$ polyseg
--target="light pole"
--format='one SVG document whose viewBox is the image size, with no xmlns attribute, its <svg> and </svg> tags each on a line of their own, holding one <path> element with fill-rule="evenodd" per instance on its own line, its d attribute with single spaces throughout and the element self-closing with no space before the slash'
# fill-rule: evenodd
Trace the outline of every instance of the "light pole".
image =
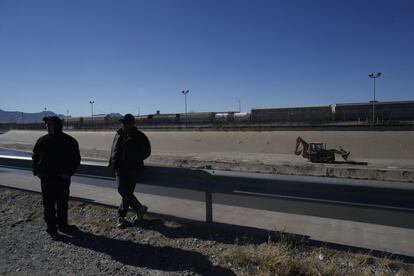
<svg viewBox="0 0 414 276">
<path fill-rule="evenodd" d="M 137 109 L 137 112 L 138 110 L 137 116 L 140 116 L 140 108 L 136 105 L 133 106 Z"/>
<path fill-rule="evenodd" d="M 46 117 L 46 113 L 47 109 L 45 106 L 43 110 L 44 110 L 44 117 Z"/>
<path fill-rule="evenodd" d="M 238 99 L 239 109 L 239 113 L 241 113 L 241 103 L 240 99 Z"/>
<path fill-rule="evenodd" d="M 189 90 L 182 90 L 184 91 L 180 91 L 184 94 L 185 98 L 185 113 L 186 121 L 185 119 L 186 123 L 186 128 L 187 126 L 187 95 L 189 92 Z"/>
<path fill-rule="evenodd" d="M 370 78 L 374 79 L 374 90 L 373 107 L 373 115 L 372 120 L 373 126 L 375 123 L 375 109 L 376 93 L 376 78 L 380 77 L 383 74 L 380 72 L 373 72 L 368 75 Z"/>
<path fill-rule="evenodd" d="M 91 105 L 91 122 L 92 120 L 91 124 L 93 124 L 93 107 L 94 101 L 89 101 L 89 102 Z"/>
</svg>

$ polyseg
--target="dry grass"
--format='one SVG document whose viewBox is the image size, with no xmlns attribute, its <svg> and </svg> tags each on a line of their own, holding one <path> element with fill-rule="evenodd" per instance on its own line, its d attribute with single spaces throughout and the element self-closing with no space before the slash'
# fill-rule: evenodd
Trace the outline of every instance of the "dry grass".
<svg viewBox="0 0 414 276">
<path fill-rule="evenodd" d="M 377 262 L 378 269 L 383 272 L 384 272 L 384 275 L 414 275 L 414 270 L 413 266 L 403 262 L 397 259 L 391 259 L 387 257 L 383 257 L 385 258 L 378 258 L 376 264 Z"/>
<path fill-rule="evenodd" d="M 292 258 L 289 246 L 286 243 L 274 244 L 265 243 L 258 246 L 240 246 L 232 247 L 223 252 L 221 259 L 224 264 L 231 264 L 232 267 L 243 267 L 243 271 L 248 275 L 254 272 L 264 275 L 294 275 L 292 273 L 295 268 Z"/>
<path fill-rule="evenodd" d="M 322 261 L 320 260 L 318 255 L 311 255 L 303 260 L 303 261 L 296 264 L 297 268 L 297 274 L 304 275 L 320 275 L 324 276 L 333 275 L 342 275 L 345 273 L 341 273 L 340 268 L 336 265 L 330 261 Z"/>
<path fill-rule="evenodd" d="M 257 247 L 257 259 L 260 269 L 264 272 L 268 272 L 273 274 L 282 275 L 291 275 L 292 270 L 295 270 L 292 253 L 289 245 L 285 243 L 281 243 L 275 244 L 272 243 L 263 244 Z"/>
<path fill-rule="evenodd" d="M 97 234 L 109 234 L 114 231 L 114 223 L 112 222 L 103 221 L 91 220 L 87 220 L 86 219 L 85 224 L 91 226 Z"/>
<path fill-rule="evenodd" d="M 31 220 L 40 221 L 43 217 L 43 209 L 39 207 L 37 207 L 30 211 L 31 212 L 27 215 L 27 219 Z"/>
<path fill-rule="evenodd" d="M 221 262 L 236 267 L 242 268 L 243 274 L 248 275 L 316 275 L 320 276 L 343 275 L 414 275 L 414 270 L 413 266 L 402 261 L 388 258 L 377 258 L 369 254 L 342 252 L 329 249 L 325 247 L 315 248 L 310 248 L 302 246 L 296 243 L 291 243 L 284 241 L 274 243 L 270 242 L 264 243 L 257 246 L 236 246 L 228 248 L 221 256 Z"/>
<path fill-rule="evenodd" d="M 232 247 L 223 252 L 222 259 L 225 263 L 230 263 L 234 266 L 244 266 L 248 269 L 257 266 L 257 262 L 255 256 L 254 248 L 250 247 L 239 246 L 235 247 Z"/>
<path fill-rule="evenodd" d="M 69 209 L 74 208 L 81 208 L 86 206 L 88 205 L 84 202 L 76 200 L 69 200 Z"/>
<path fill-rule="evenodd" d="M 357 264 L 362 266 L 367 265 L 374 265 L 376 262 L 375 258 L 373 257 L 369 254 L 356 253 L 352 255 L 354 259 L 357 263 Z"/>
</svg>

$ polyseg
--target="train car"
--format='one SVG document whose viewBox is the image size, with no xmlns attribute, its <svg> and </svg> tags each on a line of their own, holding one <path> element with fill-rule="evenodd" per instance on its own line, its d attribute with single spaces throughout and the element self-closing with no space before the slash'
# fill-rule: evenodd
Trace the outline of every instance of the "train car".
<svg viewBox="0 0 414 276">
<path fill-rule="evenodd" d="M 234 120 L 235 122 L 239 122 L 246 123 L 250 121 L 250 113 L 246 112 L 239 112 L 234 114 Z"/>
<path fill-rule="evenodd" d="M 123 116 L 113 115 L 107 115 L 104 114 L 100 115 L 94 115 L 93 118 L 89 116 L 83 117 L 68 117 L 63 119 L 63 122 L 65 126 L 73 128 L 95 127 L 103 127 L 119 125 L 119 121 L 122 117 Z"/>
<path fill-rule="evenodd" d="M 377 102 L 356 103 L 352 103 L 336 104 L 335 111 L 335 121 L 372 121 L 373 115 L 373 107 L 375 104 L 375 120 L 383 122 L 392 121 L 399 121 L 414 120 L 414 101 L 403 101 L 383 102 Z"/>
<path fill-rule="evenodd" d="M 238 122 L 236 123 L 245 122 L 249 122 L 250 118 L 250 113 L 244 112 L 226 112 L 224 113 L 216 113 L 215 116 L 215 122 L 218 123 L 231 123 Z"/>
<path fill-rule="evenodd" d="M 214 121 L 217 123 L 230 123 L 234 122 L 234 118 L 235 112 L 223 112 L 221 113 L 216 113 L 215 116 Z"/>
<path fill-rule="evenodd" d="M 133 117 L 135 117 L 136 124 L 139 126 L 140 125 L 148 125 L 150 123 L 150 119 L 148 119 L 149 115 L 138 115 Z"/>
<path fill-rule="evenodd" d="M 372 110 L 373 104 L 371 103 L 344 103 L 342 104 L 336 104 L 335 109 L 335 121 L 368 121 L 372 119 Z"/>
<path fill-rule="evenodd" d="M 259 109 L 251 109 L 251 118 L 252 122 L 313 122 L 330 121 L 332 118 L 332 109 L 331 104 L 327 106 L 322 106 L 300 107 L 281 108 Z"/>
<path fill-rule="evenodd" d="M 180 122 L 182 123 L 186 123 L 203 124 L 214 123 L 215 121 L 215 112 L 189 112 L 191 113 L 183 114 L 184 113 L 179 114 L 180 116 Z"/>
<path fill-rule="evenodd" d="M 108 120 L 109 116 L 104 114 L 97 114 L 99 115 L 94 115 L 93 118 L 89 116 L 83 117 L 83 126 L 88 127 L 103 127 L 108 125 Z"/>
<path fill-rule="evenodd" d="M 147 116 L 147 121 L 148 123 L 157 124 L 176 124 L 180 123 L 180 114 L 165 114 L 155 113 L 157 114 L 152 114 Z"/>
</svg>

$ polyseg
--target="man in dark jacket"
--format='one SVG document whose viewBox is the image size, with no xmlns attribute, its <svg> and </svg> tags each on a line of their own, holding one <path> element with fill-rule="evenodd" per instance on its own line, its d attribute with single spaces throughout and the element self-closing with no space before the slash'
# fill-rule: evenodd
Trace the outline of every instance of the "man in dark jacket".
<svg viewBox="0 0 414 276">
<path fill-rule="evenodd" d="M 137 223 L 141 221 L 148 208 L 140 203 L 134 194 L 138 173 L 143 168 L 144 164 L 143 160 L 150 156 L 151 152 L 151 148 L 150 143 L 146 135 L 140 131 L 135 126 L 135 120 L 134 116 L 130 114 L 126 114 L 120 121 L 122 122 L 122 128 L 119 129 L 114 137 L 109 164 L 114 170 L 116 174 L 116 178 L 118 187 L 118 191 L 122 198 L 122 201 L 118 209 L 117 227 L 122 228 L 125 224 L 125 217 L 130 206 L 134 210 L 135 214 L 132 222 Z"/>
<path fill-rule="evenodd" d="M 62 121 L 56 116 L 42 118 L 46 125 L 48 133 L 38 139 L 33 150 L 32 160 L 33 174 L 40 178 L 44 211 L 44 219 L 47 225 L 47 231 L 53 239 L 58 238 L 57 230 L 66 233 L 76 230 L 76 226 L 68 224 L 68 206 L 70 179 L 80 164 L 80 155 L 78 143 L 76 140 L 62 131 Z"/>
</svg>

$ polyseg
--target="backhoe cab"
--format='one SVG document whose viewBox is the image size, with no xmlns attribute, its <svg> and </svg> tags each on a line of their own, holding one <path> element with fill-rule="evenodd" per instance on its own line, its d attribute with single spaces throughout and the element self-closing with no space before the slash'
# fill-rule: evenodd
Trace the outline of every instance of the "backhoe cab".
<svg viewBox="0 0 414 276">
<path fill-rule="evenodd" d="M 331 163 L 335 162 L 335 154 L 331 151 L 326 150 L 326 144 L 322 143 L 320 143 L 310 142 L 308 152 L 309 156 L 309 160 L 312 162 Z"/>
</svg>

